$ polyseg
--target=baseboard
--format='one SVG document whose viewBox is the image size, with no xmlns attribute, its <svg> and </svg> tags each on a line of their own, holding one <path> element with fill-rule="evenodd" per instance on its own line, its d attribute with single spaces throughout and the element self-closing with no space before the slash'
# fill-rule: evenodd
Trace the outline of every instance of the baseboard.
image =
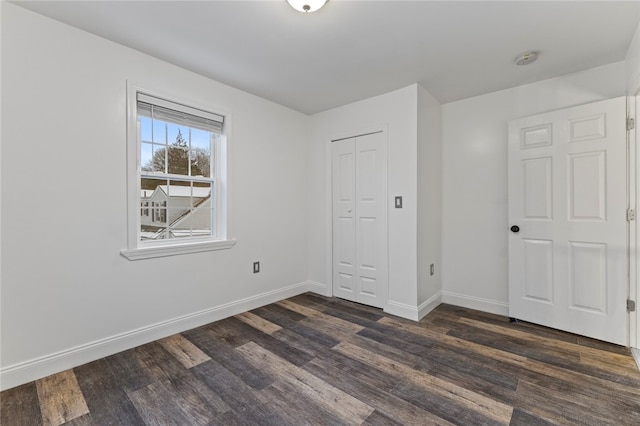
<svg viewBox="0 0 640 426">
<path fill-rule="evenodd" d="M 308 281 L 309 285 L 308 290 L 315 293 L 322 295 L 322 296 L 331 297 L 333 296 L 332 291 L 332 289 L 326 284 L 313 281 Z"/>
<path fill-rule="evenodd" d="M 438 292 L 430 298 L 421 304 L 418 308 L 418 320 L 423 318 L 432 311 L 439 305 L 442 303 L 442 293 Z"/>
<path fill-rule="evenodd" d="M 457 306 L 505 316 L 508 316 L 508 303 L 487 299 L 444 291 L 442 291 L 442 303 L 445 303 Z"/>
<path fill-rule="evenodd" d="M 636 362 L 638 368 L 640 371 L 640 349 L 632 348 L 631 347 L 631 352 Z"/>
<path fill-rule="evenodd" d="M 156 340 L 210 323 L 303 293 L 309 290 L 312 286 L 309 281 L 297 284 L 232 302 L 129 331 L 34 359 L 16 364 L 0 369 L 0 390 L 5 390 L 59 372 Z"/>
<path fill-rule="evenodd" d="M 440 291 L 417 307 L 411 305 L 393 301 L 388 301 L 384 311 L 387 313 L 407 319 L 415 321 L 419 321 L 421 319 L 434 309 L 441 303 L 441 293 Z"/>
<path fill-rule="evenodd" d="M 394 301 L 388 301 L 384 309 L 384 312 L 400 317 L 411 320 L 415 321 L 419 321 L 419 316 L 418 307 Z"/>
</svg>

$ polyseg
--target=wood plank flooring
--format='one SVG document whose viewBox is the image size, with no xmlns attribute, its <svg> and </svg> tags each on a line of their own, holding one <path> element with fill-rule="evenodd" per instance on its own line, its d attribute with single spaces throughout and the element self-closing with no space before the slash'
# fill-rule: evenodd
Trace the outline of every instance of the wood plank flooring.
<svg viewBox="0 0 640 426">
<path fill-rule="evenodd" d="M 510 323 L 507 318 L 443 304 L 418 323 L 396 318 L 373 308 L 307 293 L 74 368 L 0 393 L 1 425 L 431 425 L 553 425 L 640 425 L 640 373 L 626 348 L 526 323 Z"/>
</svg>

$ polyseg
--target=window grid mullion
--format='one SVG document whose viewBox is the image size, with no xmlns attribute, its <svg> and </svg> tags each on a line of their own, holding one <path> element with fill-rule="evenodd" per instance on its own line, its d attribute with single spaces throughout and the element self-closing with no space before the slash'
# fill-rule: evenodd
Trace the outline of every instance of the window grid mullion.
<svg viewBox="0 0 640 426">
<path fill-rule="evenodd" d="M 187 158 L 188 166 L 187 168 L 188 172 L 188 176 L 192 176 L 191 166 L 192 162 L 191 155 L 191 128 L 188 128 L 188 135 L 187 154 Z"/>
<path fill-rule="evenodd" d="M 168 123 L 165 122 L 164 127 L 164 154 L 165 158 L 164 165 L 164 173 L 168 175 L 169 169 L 169 155 L 168 134 Z"/>
</svg>

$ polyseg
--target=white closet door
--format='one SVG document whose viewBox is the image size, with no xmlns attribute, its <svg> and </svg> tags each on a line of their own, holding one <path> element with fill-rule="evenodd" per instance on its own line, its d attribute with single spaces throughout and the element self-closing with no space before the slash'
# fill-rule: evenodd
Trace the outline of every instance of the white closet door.
<svg viewBox="0 0 640 426">
<path fill-rule="evenodd" d="M 627 316 L 625 303 L 627 290 L 626 153 L 626 105 L 624 97 L 547 113 L 512 121 L 509 125 L 509 250 L 509 316 L 618 344 L 627 344 Z"/>
<path fill-rule="evenodd" d="M 332 146 L 333 210 L 333 287 L 335 296 L 377 307 L 383 307 L 387 291 L 387 265 L 388 261 L 386 193 L 387 163 L 386 141 L 384 133 L 376 133 L 333 142 Z"/>
<path fill-rule="evenodd" d="M 338 297 L 357 302 L 356 277 L 356 256 L 355 189 L 355 138 L 332 142 L 333 219 L 333 294 Z"/>
</svg>

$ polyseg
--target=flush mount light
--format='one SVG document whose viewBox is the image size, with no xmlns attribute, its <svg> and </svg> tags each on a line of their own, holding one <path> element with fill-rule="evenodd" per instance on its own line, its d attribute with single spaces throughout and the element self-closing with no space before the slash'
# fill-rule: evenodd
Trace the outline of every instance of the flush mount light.
<svg viewBox="0 0 640 426">
<path fill-rule="evenodd" d="M 327 0 L 287 0 L 288 3 L 295 9 L 301 12 L 313 12 L 318 10 L 323 7 Z"/>
<path fill-rule="evenodd" d="M 538 53 L 533 51 L 529 51 L 531 52 L 526 52 L 518 56 L 515 60 L 515 64 L 519 66 L 522 66 L 530 64 L 537 60 L 537 56 L 538 58 Z"/>
</svg>

